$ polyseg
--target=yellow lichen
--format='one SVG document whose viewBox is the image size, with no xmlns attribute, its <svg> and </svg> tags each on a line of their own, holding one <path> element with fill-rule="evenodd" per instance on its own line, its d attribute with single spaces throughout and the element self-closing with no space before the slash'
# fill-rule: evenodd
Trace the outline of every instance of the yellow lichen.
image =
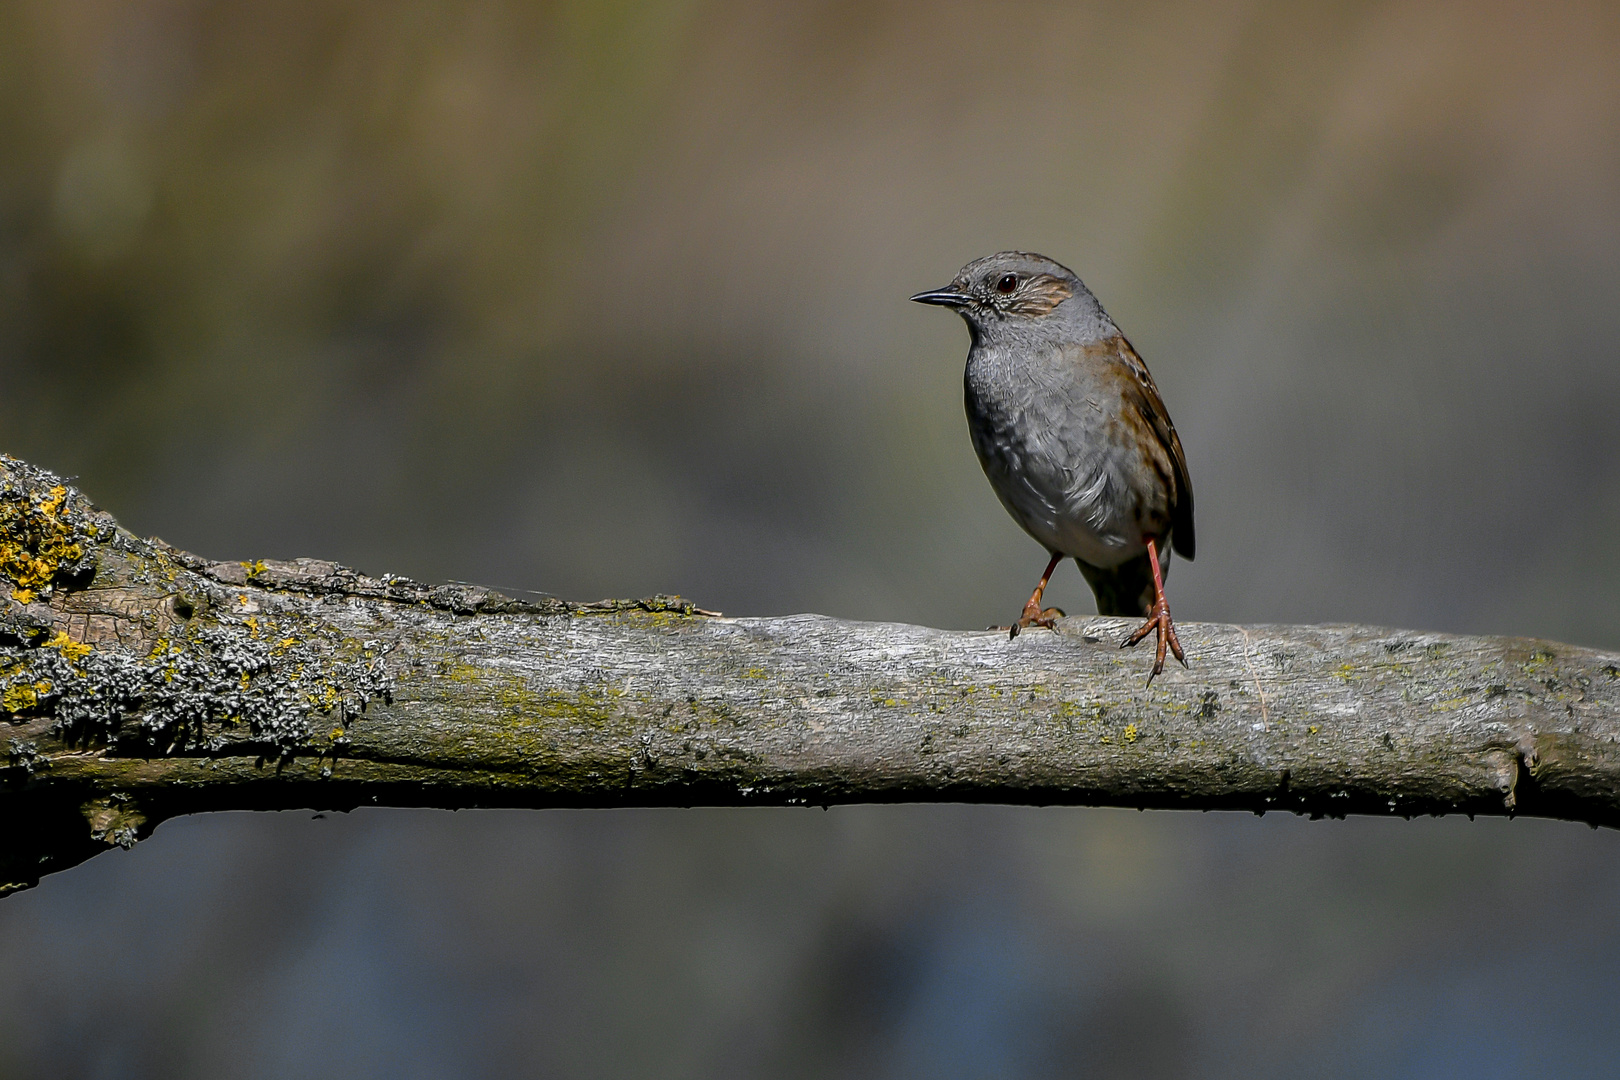
<svg viewBox="0 0 1620 1080">
<path fill-rule="evenodd" d="M 1128 743 L 1134 743 L 1138 737 L 1138 732 L 1135 724 L 1128 724 L 1123 731 L 1123 738 Z"/>
<path fill-rule="evenodd" d="M 31 683 L 21 683 L 9 686 L 0 695 L 0 710 L 14 714 L 21 713 L 38 705 L 40 698 L 50 693 L 53 688 L 51 682 L 42 679 Z"/>
<path fill-rule="evenodd" d="M 21 603 L 31 602 L 40 590 L 50 586 L 60 569 L 81 559 L 85 553 L 78 530 L 61 514 L 69 491 L 64 485 L 56 485 L 42 498 L 10 498 L 0 501 L 0 575 L 12 582 L 12 598 Z"/>
<path fill-rule="evenodd" d="M 62 631 L 58 630 L 52 638 L 46 643 L 47 647 L 58 649 L 69 661 L 76 661 L 82 659 L 95 650 L 91 645 L 75 641 Z"/>
</svg>

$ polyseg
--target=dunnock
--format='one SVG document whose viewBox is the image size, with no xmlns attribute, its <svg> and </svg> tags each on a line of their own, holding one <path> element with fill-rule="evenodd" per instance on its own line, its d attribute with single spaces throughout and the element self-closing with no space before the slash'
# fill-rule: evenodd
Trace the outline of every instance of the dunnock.
<svg viewBox="0 0 1620 1080">
<path fill-rule="evenodd" d="M 1042 595 L 1059 560 L 1072 556 L 1094 593 L 1100 615 L 1145 615 L 1146 621 L 1121 644 L 1131 647 L 1155 631 L 1158 648 L 1149 681 L 1163 670 L 1167 648 L 1185 665 L 1162 586 L 1172 548 L 1190 561 L 1194 556 L 1193 496 L 1181 443 L 1146 365 L 1078 277 L 1057 262 L 1034 253 L 1004 252 L 969 262 L 946 288 L 913 295 L 913 301 L 953 308 L 965 319 L 972 337 L 965 374 L 967 418 L 973 445 L 992 487 L 1011 516 L 1051 553 L 1051 560 L 1009 636 L 1028 626 L 1053 627 L 1058 608 L 1041 609 Z"/>
</svg>

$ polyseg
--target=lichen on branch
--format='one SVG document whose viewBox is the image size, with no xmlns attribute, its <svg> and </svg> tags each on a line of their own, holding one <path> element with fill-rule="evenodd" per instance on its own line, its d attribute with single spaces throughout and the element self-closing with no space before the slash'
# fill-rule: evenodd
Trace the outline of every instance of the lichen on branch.
<svg viewBox="0 0 1620 1080">
<path fill-rule="evenodd" d="M 347 725 L 391 686 L 379 643 L 347 640 L 328 624 L 308 620 L 293 601 L 282 605 L 243 593 L 234 606 L 226 590 L 165 558 L 159 549 L 120 532 L 76 490 L 49 473 L 8 457 L 0 460 L 0 585 L 10 600 L 0 618 L 0 719 L 14 724 L 44 717 L 50 734 L 75 745 L 116 746 L 122 754 L 220 751 L 242 746 L 277 756 L 342 749 Z M 96 593 L 111 594 L 111 613 L 98 613 Z"/>
<path fill-rule="evenodd" d="M 5 455 L 0 458 L 0 577 L 9 587 L 10 600 L 25 605 L 49 596 L 56 584 L 75 579 L 89 571 L 93 562 L 91 549 L 96 540 L 112 531 L 111 521 L 103 521 L 86 512 L 86 503 L 78 493 L 53 475 Z"/>
</svg>

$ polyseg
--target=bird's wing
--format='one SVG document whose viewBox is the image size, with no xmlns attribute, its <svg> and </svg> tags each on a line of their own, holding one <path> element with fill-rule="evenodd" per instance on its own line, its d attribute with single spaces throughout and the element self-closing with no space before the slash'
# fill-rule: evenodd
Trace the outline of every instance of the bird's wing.
<svg viewBox="0 0 1620 1080">
<path fill-rule="evenodd" d="M 1159 444 L 1167 451 L 1174 479 L 1174 490 L 1170 493 L 1172 541 L 1175 551 L 1190 561 L 1195 555 L 1194 507 L 1193 494 L 1182 445 L 1155 383 L 1145 363 L 1127 339 L 1121 335 L 1116 338 L 1118 356 L 1133 378 L 1125 396 L 1127 403 L 1135 407 L 1157 437 Z"/>
</svg>

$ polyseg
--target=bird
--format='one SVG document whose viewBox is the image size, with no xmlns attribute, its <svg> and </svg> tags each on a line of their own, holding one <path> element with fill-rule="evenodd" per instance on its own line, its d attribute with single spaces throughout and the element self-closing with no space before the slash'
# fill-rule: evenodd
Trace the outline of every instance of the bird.
<svg viewBox="0 0 1620 1080">
<path fill-rule="evenodd" d="M 967 422 L 974 450 L 994 491 L 1012 518 L 1050 553 L 1050 562 L 1008 637 L 1033 626 L 1052 629 L 1063 612 L 1040 604 L 1058 562 L 1072 557 L 1094 594 L 1099 615 L 1142 616 L 1146 620 L 1120 643 L 1123 649 L 1156 634 L 1156 653 L 1148 684 L 1164 670 L 1167 649 L 1187 667 L 1163 587 L 1172 551 L 1191 561 L 1195 553 L 1193 494 L 1182 444 L 1147 365 L 1078 276 L 1057 261 L 1031 252 L 1005 251 L 968 262 L 945 287 L 914 294 L 911 301 L 954 309 L 966 322 L 971 339 L 964 376 Z"/>
</svg>

